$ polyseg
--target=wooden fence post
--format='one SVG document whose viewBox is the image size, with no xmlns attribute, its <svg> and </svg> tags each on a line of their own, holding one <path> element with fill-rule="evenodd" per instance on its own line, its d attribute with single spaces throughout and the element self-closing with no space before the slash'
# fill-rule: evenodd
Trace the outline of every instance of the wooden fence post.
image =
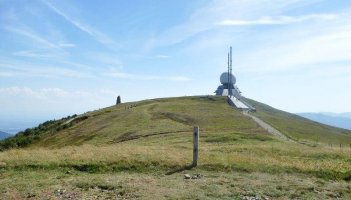
<svg viewBox="0 0 351 200">
<path fill-rule="evenodd" d="M 199 128 L 197 125 L 195 128 L 194 126 L 193 141 L 193 159 L 192 166 L 195 167 L 197 166 L 198 154 L 199 138 L 200 133 Z"/>
</svg>

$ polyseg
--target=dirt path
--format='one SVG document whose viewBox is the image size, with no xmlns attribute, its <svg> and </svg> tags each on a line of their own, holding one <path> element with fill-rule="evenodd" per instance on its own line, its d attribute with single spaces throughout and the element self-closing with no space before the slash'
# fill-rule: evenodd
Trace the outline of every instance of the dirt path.
<svg viewBox="0 0 351 200">
<path fill-rule="evenodd" d="M 114 140 L 112 143 L 120 143 L 132 140 L 154 136 L 164 135 L 168 134 L 181 133 L 186 133 L 190 131 L 184 130 L 180 130 L 178 131 L 172 131 L 156 133 L 152 133 L 145 135 L 133 135 L 133 133 L 127 133 L 122 135 L 115 139 Z"/>
<path fill-rule="evenodd" d="M 268 124 L 257 117 L 252 115 L 247 111 L 246 111 L 241 112 L 246 116 L 250 117 L 251 118 L 260 126 L 264 129 L 266 130 L 273 135 L 279 138 L 279 139 L 286 140 L 291 140 L 282 133 Z"/>
</svg>

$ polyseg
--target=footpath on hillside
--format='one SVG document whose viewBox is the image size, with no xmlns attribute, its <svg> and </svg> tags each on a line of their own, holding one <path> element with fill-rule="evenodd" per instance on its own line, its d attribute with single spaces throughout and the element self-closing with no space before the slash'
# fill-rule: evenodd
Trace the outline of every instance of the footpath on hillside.
<svg viewBox="0 0 351 200">
<path fill-rule="evenodd" d="M 282 133 L 270 125 L 263 121 L 257 117 L 252 115 L 247 111 L 244 110 L 242 113 L 246 116 L 250 117 L 251 118 L 260 126 L 264 129 L 268 131 L 268 132 L 282 140 L 291 141 L 291 140 Z"/>
</svg>

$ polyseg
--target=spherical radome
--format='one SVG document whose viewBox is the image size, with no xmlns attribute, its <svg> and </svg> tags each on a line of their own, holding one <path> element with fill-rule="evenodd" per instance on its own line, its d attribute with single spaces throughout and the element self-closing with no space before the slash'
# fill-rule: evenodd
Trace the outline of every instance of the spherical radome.
<svg viewBox="0 0 351 200">
<path fill-rule="evenodd" d="M 220 79 L 221 84 L 228 84 L 229 82 L 229 78 L 228 80 L 229 74 L 228 72 L 225 72 L 221 74 Z M 236 79 L 234 75 L 232 73 L 231 76 L 231 83 L 234 84 L 236 83 Z"/>
</svg>

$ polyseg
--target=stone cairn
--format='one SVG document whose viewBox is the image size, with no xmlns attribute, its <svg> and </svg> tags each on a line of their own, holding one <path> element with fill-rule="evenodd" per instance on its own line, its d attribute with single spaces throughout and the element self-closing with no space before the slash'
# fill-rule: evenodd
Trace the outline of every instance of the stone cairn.
<svg viewBox="0 0 351 200">
<path fill-rule="evenodd" d="M 121 98 L 122 97 L 118 96 L 116 101 L 116 105 L 121 104 Z"/>
</svg>

